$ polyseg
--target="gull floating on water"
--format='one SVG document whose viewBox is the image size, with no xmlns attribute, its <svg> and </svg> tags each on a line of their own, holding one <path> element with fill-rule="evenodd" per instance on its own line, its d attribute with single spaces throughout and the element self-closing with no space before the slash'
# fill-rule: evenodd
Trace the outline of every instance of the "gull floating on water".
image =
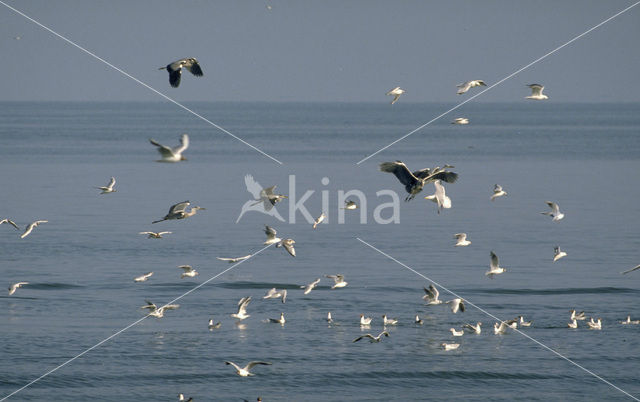
<svg viewBox="0 0 640 402">
<path fill-rule="evenodd" d="M 177 267 L 181 269 L 184 271 L 181 275 L 181 279 L 185 278 L 186 277 L 194 277 L 199 274 L 192 266 L 188 265 L 181 265 Z"/>
<path fill-rule="evenodd" d="M 406 92 L 406 91 L 399 87 L 396 87 L 386 93 L 387 96 L 394 96 L 394 98 L 391 102 L 392 105 L 398 100 L 400 96 Z"/>
<path fill-rule="evenodd" d="M 134 277 L 134 282 L 143 282 L 148 280 L 154 273 L 155 272 L 148 272 L 144 274 L 135 278 Z"/>
<path fill-rule="evenodd" d="M 522 315 L 519 315 L 518 317 L 519 319 L 518 324 L 522 327 L 529 327 L 531 326 L 533 321 L 524 321 L 524 319 Z"/>
<path fill-rule="evenodd" d="M 495 184 L 492 196 L 490 198 L 491 201 L 495 201 L 494 200 L 499 197 L 506 196 L 507 194 L 507 192 L 503 190 L 501 186 L 497 184 Z"/>
<path fill-rule="evenodd" d="M 423 288 L 425 292 L 425 294 L 422 298 L 426 301 L 428 305 L 437 305 L 443 303 L 443 301 L 439 300 L 439 292 L 436 287 L 432 284 L 430 284 L 428 289 L 424 287 Z"/>
<path fill-rule="evenodd" d="M 539 84 L 530 84 L 526 86 L 531 89 L 532 93 L 530 96 L 525 97 L 526 99 L 539 100 L 543 100 L 548 99 L 548 96 L 547 96 L 541 93 L 543 92 L 544 86 Z"/>
<path fill-rule="evenodd" d="M 326 215 L 323 211 L 319 217 L 314 220 L 313 227 L 313 229 L 316 229 L 317 225 L 324 221 L 326 217 Z"/>
<path fill-rule="evenodd" d="M 602 328 L 602 323 L 600 318 L 598 318 L 597 322 L 593 320 L 593 317 L 591 317 L 590 321 L 587 321 L 587 323 L 589 327 L 589 329 L 597 330 L 601 330 Z"/>
<path fill-rule="evenodd" d="M 281 311 L 280 318 L 278 319 L 269 318 L 269 321 L 267 322 L 274 323 L 278 323 L 282 325 L 284 325 L 286 321 L 284 317 L 284 313 L 282 312 Z"/>
<path fill-rule="evenodd" d="M 460 95 L 465 93 L 471 88 L 478 86 L 486 86 L 486 85 L 483 80 L 472 80 L 457 85 L 458 91 L 457 89 L 457 94 Z"/>
<path fill-rule="evenodd" d="M 184 160 L 188 160 L 181 154 L 189 147 L 189 137 L 186 133 L 181 135 L 180 141 L 180 145 L 174 147 L 170 147 L 163 145 L 159 143 L 153 139 L 149 139 L 150 143 L 156 146 L 158 151 L 161 155 L 162 159 L 156 162 L 170 162 L 168 163 L 179 162 Z"/>
<path fill-rule="evenodd" d="M 383 326 L 392 325 L 397 325 L 398 321 L 397 319 L 393 318 L 388 318 L 386 314 L 384 314 L 383 316 L 382 314 L 383 322 Z"/>
<path fill-rule="evenodd" d="M 497 255 L 492 251 L 490 253 L 490 269 L 484 274 L 491 277 L 492 278 L 496 275 L 504 273 L 506 269 L 499 266 L 499 260 Z"/>
<path fill-rule="evenodd" d="M 577 314 L 575 309 L 571 309 L 573 310 L 570 310 L 571 315 L 570 318 L 571 320 L 575 319 L 576 320 L 585 320 L 586 318 L 584 311 L 578 312 Z"/>
<path fill-rule="evenodd" d="M 458 331 L 454 328 L 450 328 L 450 332 L 451 332 L 453 336 L 459 337 L 464 335 L 464 331 L 462 330 Z"/>
<path fill-rule="evenodd" d="M 181 392 L 178 396 L 179 398 L 179 402 L 193 402 L 193 398 L 191 397 L 187 399 L 186 400 L 184 396 Z"/>
<path fill-rule="evenodd" d="M 419 315 L 416 315 L 415 318 L 414 323 L 418 325 L 422 325 L 423 323 L 423 321 L 424 320 L 420 319 Z"/>
<path fill-rule="evenodd" d="M 507 330 L 507 328 L 511 328 L 510 327 L 505 321 L 498 323 L 494 323 L 494 334 L 498 335 L 503 334 L 505 334 Z"/>
<path fill-rule="evenodd" d="M 95 188 L 102 190 L 100 194 L 103 194 L 110 193 L 118 191 L 114 188 L 116 181 L 114 177 L 111 177 L 110 182 L 105 186 L 100 186 Z"/>
<path fill-rule="evenodd" d="M 250 295 L 249 297 L 243 297 L 238 303 L 238 309 L 237 313 L 230 314 L 232 315 L 230 316 L 236 318 L 241 321 L 251 316 L 246 313 L 246 309 L 251 300 L 251 299 Z"/>
<path fill-rule="evenodd" d="M 29 282 L 16 282 L 18 283 L 11 284 L 8 288 L 8 293 L 9 295 L 13 295 L 16 291 L 19 288 L 24 285 L 29 284 Z"/>
<path fill-rule="evenodd" d="M 447 209 L 451 208 L 451 200 L 447 195 L 446 197 L 446 192 L 444 186 L 440 182 L 440 180 L 435 180 L 433 183 L 435 188 L 435 192 L 433 195 L 425 196 L 424 198 L 432 201 L 437 204 L 437 212 L 439 215 L 442 209 Z"/>
<path fill-rule="evenodd" d="M 360 325 L 365 326 L 366 326 L 371 324 L 372 318 L 370 317 L 365 317 L 364 314 L 360 314 Z"/>
<path fill-rule="evenodd" d="M 0 225 L 7 223 L 12 225 L 15 229 L 19 230 L 19 228 L 15 222 L 10 219 L 6 218 L 5 218 L 1 220 L 0 221 Z"/>
<path fill-rule="evenodd" d="M 640 269 L 640 265 L 637 265 L 637 266 L 628 270 L 620 272 L 622 273 L 620 274 L 626 274 L 636 270 Z"/>
<path fill-rule="evenodd" d="M 268 245 L 276 243 L 278 243 L 283 239 L 281 239 L 275 235 L 277 234 L 276 230 L 269 226 L 265 225 L 265 229 L 264 231 L 267 236 L 267 237 L 266 241 L 262 244 Z"/>
<path fill-rule="evenodd" d="M 564 214 L 560 212 L 558 204 L 553 202 L 547 201 L 546 200 L 546 204 L 551 208 L 551 211 L 543 212 L 541 212 L 541 214 L 546 215 L 552 217 L 552 221 L 558 221 L 564 218 Z"/>
<path fill-rule="evenodd" d="M 446 351 L 455 350 L 459 348 L 460 344 L 456 343 L 441 343 L 441 347 Z"/>
<path fill-rule="evenodd" d="M 190 211 L 186 213 L 186 208 L 191 205 L 189 201 L 184 201 L 171 206 L 169 212 L 162 219 L 151 222 L 154 224 L 167 220 L 171 220 L 182 219 L 188 218 L 196 214 L 198 210 L 203 210 L 207 209 L 197 206 L 191 207 Z"/>
<path fill-rule="evenodd" d="M 573 329 L 578 328 L 578 324 L 576 319 L 572 319 L 572 322 L 568 323 L 568 327 Z"/>
<path fill-rule="evenodd" d="M 405 199 L 405 201 L 409 201 L 415 197 L 423 188 L 425 184 L 439 180 L 449 183 L 454 183 L 458 177 L 457 173 L 439 169 L 434 169 L 435 172 L 428 168 L 422 169 L 417 171 L 411 172 L 403 162 L 399 161 L 381 163 L 379 167 L 380 171 L 394 174 L 399 181 L 405 186 L 405 191 L 410 194 Z"/>
<path fill-rule="evenodd" d="M 465 307 L 463 299 L 457 298 L 446 302 L 447 304 L 451 304 L 451 309 L 454 314 L 458 312 L 459 309 L 462 313 L 463 312 L 465 311 Z"/>
<path fill-rule="evenodd" d="M 281 240 L 280 242 L 276 244 L 276 248 L 280 247 L 284 247 L 287 252 L 292 256 L 295 257 L 296 255 L 295 249 L 293 245 L 295 244 L 295 240 L 289 238 L 287 239 Z"/>
<path fill-rule="evenodd" d="M 221 322 L 214 323 L 214 322 L 213 318 L 211 318 L 208 323 L 208 329 L 211 331 L 215 329 L 217 329 L 221 327 Z"/>
<path fill-rule="evenodd" d="M 456 247 L 460 247 L 467 246 L 471 244 L 471 241 L 468 241 L 467 238 L 467 234 L 465 233 L 458 233 L 453 236 L 457 239 L 457 241 L 455 245 Z"/>
<path fill-rule="evenodd" d="M 274 287 L 275 288 L 271 288 L 263 298 L 264 299 L 276 299 L 281 298 L 282 303 L 285 303 L 287 295 L 287 290 L 283 289 L 279 291 Z"/>
<path fill-rule="evenodd" d="M 559 246 L 555 246 L 557 247 L 554 247 L 554 255 L 553 262 L 555 262 L 560 259 L 568 255 L 567 254 L 567 253 L 563 251 L 561 251 Z"/>
<path fill-rule="evenodd" d="M 181 79 L 182 68 L 185 68 L 195 76 L 203 76 L 203 72 L 198 62 L 195 58 L 184 58 L 173 62 L 164 67 L 160 67 L 159 70 L 167 70 L 169 74 L 169 81 L 171 86 L 175 88 L 179 86 Z"/>
<path fill-rule="evenodd" d="M 312 282 L 306 285 L 299 287 L 305 289 L 304 292 L 305 295 L 311 292 L 317 285 L 321 280 L 319 277 Z"/>
<path fill-rule="evenodd" d="M 456 118 L 450 123 L 452 124 L 461 125 L 465 125 L 469 124 L 469 119 L 467 118 Z"/>
<path fill-rule="evenodd" d="M 222 261 L 226 261 L 230 263 L 234 263 L 245 260 L 251 257 L 253 255 L 251 254 L 248 255 L 240 257 L 228 258 L 220 257 L 216 257 L 217 259 Z"/>
<path fill-rule="evenodd" d="M 157 305 L 149 301 L 146 301 L 147 305 L 141 307 L 141 309 L 150 309 L 149 316 L 153 316 L 157 318 L 162 318 L 164 315 L 164 311 L 167 310 L 175 309 L 179 308 L 179 304 L 169 304 L 158 308 Z"/>
<path fill-rule="evenodd" d="M 254 376 L 254 374 L 249 372 L 254 366 L 259 365 L 269 365 L 273 364 L 269 362 L 256 361 L 252 361 L 242 368 L 233 362 L 229 361 L 225 361 L 225 364 L 230 365 L 231 365 L 236 369 L 236 373 L 240 376 L 245 377 L 250 376 Z"/>
<path fill-rule="evenodd" d="M 365 338 L 369 338 L 370 343 L 378 343 L 382 340 L 382 336 L 388 337 L 390 336 L 389 332 L 385 331 L 384 331 L 379 334 L 379 335 L 374 337 L 374 336 L 368 333 L 358 337 L 352 341 L 355 342 L 353 343 L 360 341 L 360 340 Z"/>
<path fill-rule="evenodd" d="M 465 328 L 476 334 L 481 334 L 481 327 L 482 323 L 478 321 L 476 325 L 470 324 L 464 324 L 463 328 Z"/>
<path fill-rule="evenodd" d="M 332 317 L 331 312 L 328 312 L 327 317 L 327 319 L 326 319 L 329 324 L 333 323 L 333 321 Z"/>
<path fill-rule="evenodd" d="M 325 275 L 325 277 L 334 279 L 334 285 L 330 288 L 332 289 L 341 288 L 347 286 L 348 282 L 347 283 L 344 279 L 344 275 L 342 274 L 338 274 L 334 275 Z"/>
<path fill-rule="evenodd" d="M 143 232 L 139 232 L 139 234 L 147 235 L 147 238 L 154 238 L 156 239 L 163 238 L 164 233 L 165 234 L 170 234 L 173 232 L 169 231 L 155 232 L 149 231 L 145 231 Z"/>
<path fill-rule="evenodd" d="M 640 324 L 640 320 L 631 320 L 630 315 L 628 315 L 625 321 L 620 321 L 620 324 L 627 325 L 636 325 Z"/>
<path fill-rule="evenodd" d="M 24 238 L 28 236 L 32 231 L 32 230 L 40 224 L 49 222 L 46 220 L 38 220 L 29 224 L 26 228 L 24 232 L 20 237 L 20 238 Z"/>
</svg>

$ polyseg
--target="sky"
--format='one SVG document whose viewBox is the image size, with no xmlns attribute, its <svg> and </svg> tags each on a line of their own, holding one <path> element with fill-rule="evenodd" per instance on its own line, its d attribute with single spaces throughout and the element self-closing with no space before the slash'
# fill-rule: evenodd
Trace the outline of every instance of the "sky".
<svg viewBox="0 0 640 402">
<path fill-rule="evenodd" d="M 407 91 L 400 102 L 460 102 L 466 95 L 456 95 L 456 83 L 478 78 L 491 85 L 634 3 L 630 1 L 347 1 L 260 0 L 250 1 L 167 1 L 1 0 L 143 82 L 178 101 L 359 102 L 390 102 L 385 93 L 398 85 Z M 164 101 L 157 94 L 0 4 L 0 42 L 3 52 L 3 79 L 0 83 L 0 101 Z M 525 84 L 542 83 L 551 102 L 639 102 L 640 92 L 634 87 L 640 66 L 640 4 L 475 99 L 474 103 L 523 101 L 529 92 Z M 167 72 L 157 68 L 184 57 L 197 57 L 205 74 L 200 79 L 185 72 L 179 89 L 169 87 Z"/>
</svg>

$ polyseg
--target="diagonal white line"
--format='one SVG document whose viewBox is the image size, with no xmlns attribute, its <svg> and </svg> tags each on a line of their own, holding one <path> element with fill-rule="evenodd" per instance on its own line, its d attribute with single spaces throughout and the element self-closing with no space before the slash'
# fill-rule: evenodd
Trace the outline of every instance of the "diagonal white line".
<svg viewBox="0 0 640 402">
<path fill-rule="evenodd" d="M 465 303 L 477 309 L 486 315 L 500 322 L 504 322 L 504 321 L 482 308 L 478 306 L 437 282 L 420 273 L 398 260 L 367 242 L 357 237 L 356 238 L 357 240 L 386 257 L 405 268 L 426 280 L 431 282 L 456 297 L 463 299 Z M 579 364 L 523 332 L 518 329 L 513 330 L 556 355 L 605 383 L 633 399 L 640 402 L 640 400 L 617 386 Z"/>
<path fill-rule="evenodd" d="M 255 150 L 265 156 L 282 165 L 282 162 L 225 129 L 175 100 L 138 79 L 121 69 L 105 60 L 69 39 L 13 7 L 0 0 L 0 3 L 11 10 L 63 40 L 82 51 L 110 67 L 162 97 L 188 112 L 207 123 L 230 136 Z"/>
<path fill-rule="evenodd" d="M 422 125 L 366 157 L 356 163 L 358 165 L 406 138 L 460 107 L 516 75 L 553 54 L 608 22 L 626 12 L 640 3 L 639 1 L 608 18 L 584 32 L 578 35 L 570 40 L 524 66 L 490 86 L 467 99 Z"/>
<path fill-rule="evenodd" d="M 51 374 L 89 352 L 141 322 L 150 316 L 146 315 L 99 342 L 70 359 L 52 369 L 18 389 L 0 399 L 0 402 L 4 401 L 14 395 L 46 377 Z M 247 261 L 271 246 L 271 244 L 264 247 L 251 255 L 251 257 L 234 264 L 230 267 L 224 270 L 179 296 L 162 306 L 163 307 L 177 301 L 227 272 L 246 261 Z"/>
</svg>

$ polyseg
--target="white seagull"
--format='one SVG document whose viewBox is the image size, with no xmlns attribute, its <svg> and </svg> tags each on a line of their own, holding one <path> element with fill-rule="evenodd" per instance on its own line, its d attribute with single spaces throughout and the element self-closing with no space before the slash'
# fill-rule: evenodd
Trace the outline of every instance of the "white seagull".
<svg viewBox="0 0 640 402">
<path fill-rule="evenodd" d="M 150 143 L 156 146 L 158 151 L 161 155 L 162 159 L 156 162 L 170 162 L 168 163 L 179 162 L 184 160 L 188 160 L 181 154 L 189 147 L 189 136 L 186 134 L 182 134 L 180 141 L 180 145 L 174 147 L 170 147 L 163 145 L 159 143 L 153 139 L 149 139 Z"/>
<path fill-rule="evenodd" d="M 281 303 L 285 303 L 287 295 L 287 290 L 283 289 L 279 291 L 274 287 L 275 288 L 271 288 L 263 298 L 264 299 L 276 299 L 281 298 Z"/>
<path fill-rule="evenodd" d="M 459 337 L 464 335 L 464 331 L 462 330 L 458 331 L 454 328 L 450 328 L 450 332 L 452 333 L 452 337 L 453 336 Z"/>
<path fill-rule="evenodd" d="M 437 211 L 439 215 L 442 209 L 447 209 L 451 208 L 451 200 L 447 195 L 446 197 L 446 192 L 444 186 L 440 182 L 440 180 L 435 180 L 433 183 L 435 188 L 435 192 L 433 195 L 425 196 L 424 198 L 432 201 L 437 204 Z"/>
<path fill-rule="evenodd" d="M 386 314 L 384 314 L 383 316 L 382 314 L 383 322 L 383 326 L 392 325 L 397 325 L 398 321 L 397 319 L 393 318 L 388 318 Z"/>
<path fill-rule="evenodd" d="M 391 102 L 392 105 L 398 100 L 400 96 L 406 92 L 405 90 L 399 87 L 396 87 L 386 93 L 387 96 L 393 96 L 394 98 Z"/>
<path fill-rule="evenodd" d="M 151 271 L 144 274 L 135 278 L 134 277 L 134 282 L 143 282 L 148 280 L 148 279 L 155 273 Z"/>
<path fill-rule="evenodd" d="M 215 329 L 217 329 L 221 327 L 221 322 L 214 323 L 214 322 L 213 318 L 211 318 L 208 323 L 208 329 L 211 331 Z"/>
<path fill-rule="evenodd" d="M 450 123 L 452 124 L 461 125 L 465 125 L 469 124 L 469 119 L 467 118 L 456 118 Z"/>
<path fill-rule="evenodd" d="M 492 279 L 494 275 L 502 274 L 506 271 L 506 269 L 499 266 L 499 260 L 497 255 L 492 251 L 490 253 L 490 269 L 484 274 L 491 277 Z"/>
<path fill-rule="evenodd" d="M 393 162 L 384 162 L 379 165 L 380 171 L 394 174 L 399 181 L 405 186 L 405 191 L 410 194 L 404 200 L 409 201 L 415 197 L 423 188 L 425 184 L 439 180 L 449 183 L 453 183 L 458 179 L 458 174 L 454 172 L 450 172 L 439 168 L 433 169 L 426 168 L 417 171 L 411 172 L 403 162 L 399 161 Z"/>
<path fill-rule="evenodd" d="M 149 231 L 145 231 L 143 232 L 139 232 L 139 234 L 147 235 L 147 238 L 152 239 L 150 238 L 160 239 L 158 238 L 163 238 L 163 235 L 167 234 L 171 234 L 173 232 L 169 231 L 155 232 Z"/>
<path fill-rule="evenodd" d="M 246 366 L 241 368 L 236 364 L 233 362 L 229 361 L 225 361 L 225 364 L 230 365 L 231 365 L 236 369 L 236 373 L 242 377 L 253 376 L 255 375 L 248 370 L 251 370 L 254 366 L 259 365 L 270 365 L 273 363 L 267 362 L 257 361 L 253 361 L 249 362 Z"/>
<path fill-rule="evenodd" d="M 543 212 L 541 212 L 541 214 L 549 216 L 552 218 L 552 221 L 558 221 L 564 218 L 564 214 L 560 212 L 558 204 L 553 202 L 547 201 L 546 200 L 546 204 L 551 208 L 551 211 Z"/>
<path fill-rule="evenodd" d="M 234 263 L 245 260 L 253 256 L 250 254 L 245 256 L 239 257 L 228 258 L 222 257 L 216 257 L 217 259 L 222 261 L 226 261 L 230 263 Z"/>
<path fill-rule="evenodd" d="M 518 317 L 519 319 L 518 324 L 522 327 L 529 327 L 532 325 L 533 321 L 524 321 L 524 319 L 522 315 L 519 315 Z"/>
<path fill-rule="evenodd" d="M 539 84 L 530 84 L 526 86 L 531 89 L 532 93 L 530 96 L 525 97 L 526 99 L 539 100 L 543 100 L 548 99 L 548 96 L 547 96 L 541 93 L 543 92 L 544 86 Z"/>
<path fill-rule="evenodd" d="M 416 315 L 415 318 L 414 323 L 418 325 L 422 325 L 423 323 L 423 321 L 424 320 L 420 319 L 419 315 Z"/>
<path fill-rule="evenodd" d="M 193 398 L 191 397 L 187 399 L 186 399 L 182 393 L 181 392 L 178 396 L 179 398 L 178 402 L 193 402 Z"/>
<path fill-rule="evenodd" d="M 247 314 L 246 309 L 251 300 L 251 299 L 250 295 L 249 297 L 243 297 L 238 303 L 238 309 L 237 313 L 230 314 L 232 315 L 230 316 L 236 318 L 241 321 L 251 316 Z"/>
<path fill-rule="evenodd" d="M 20 237 L 20 238 L 24 238 L 30 234 L 34 228 L 38 226 L 40 224 L 49 222 L 46 220 L 38 220 L 29 224 L 26 228 L 24 232 Z"/>
<path fill-rule="evenodd" d="M 620 324 L 627 325 L 636 325 L 640 324 L 640 320 L 631 320 L 630 315 L 628 315 L 625 321 L 620 321 Z"/>
<path fill-rule="evenodd" d="M 265 229 L 264 231 L 267 236 L 267 240 L 262 244 L 267 245 L 268 245 L 281 242 L 283 240 L 276 236 L 277 233 L 276 230 L 269 226 L 265 225 Z"/>
<path fill-rule="evenodd" d="M 183 272 L 181 275 L 181 279 L 182 279 L 186 277 L 194 277 L 199 274 L 192 266 L 188 265 L 181 265 L 177 267 L 183 270 Z"/>
<path fill-rule="evenodd" d="M 317 217 L 314 221 L 313 225 L 313 229 L 316 229 L 317 225 L 324 221 L 326 217 L 326 215 L 323 211 L 320 216 Z"/>
<path fill-rule="evenodd" d="M 575 309 L 571 309 L 573 310 L 570 310 L 571 315 L 570 318 L 572 320 L 585 320 L 586 318 L 584 311 L 577 313 Z"/>
<path fill-rule="evenodd" d="M 203 210 L 207 209 L 197 206 L 191 207 L 190 211 L 186 213 L 186 208 L 191 205 L 189 201 L 184 201 L 171 206 L 169 212 L 162 219 L 158 220 L 152 222 L 153 224 L 168 220 L 184 219 L 192 216 L 196 214 L 198 210 Z"/>
<path fill-rule="evenodd" d="M 328 312 L 327 317 L 326 319 L 329 324 L 333 323 L 333 321 L 332 317 L 331 312 Z"/>
<path fill-rule="evenodd" d="M 446 351 L 455 350 L 459 348 L 460 344 L 456 343 L 441 343 L 441 347 Z"/>
<path fill-rule="evenodd" d="M 441 300 L 439 300 L 439 292 L 436 287 L 432 284 L 430 284 L 428 289 L 424 287 L 423 288 L 425 292 L 425 294 L 422 298 L 426 301 L 428 305 L 436 305 L 441 304 L 444 302 Z"/>
<path fill-rule="evenodd" d="M 482 323 L 478 321 L 476 325 L 470 324 L 464 324 L 463 328 L 465 328 L 476 334 L 481 334 L 481 327 Z"/>
<path fill-rule="evenodd" d="M 164 311 L 167 310 L 175 309 L 179 308 L 179 304 L 170 304 L 163 306 L 159 308 L 153 303 L 149 301 L 146 301 L 147 305 L 141 307 L 141 309 L 150 309 L 149 316 L 153 316 L 157 318 L 162 318 L 164 315 Z"/>
<path fill-rule="evenodd" d="M 269 322 L 272 323 L 278 323 L 282 325 L 284 325 L 286 321 L 284 317 L 284 313 L 282 312 L 281 311 L 280 318 L 278 319 L 269 318 Z"/>
<path fill-rule="evenodd" d="M 587 321 L 587 323 L 589 327 L 589 329 L 600 330 L 602 329 L 602 323 L 600 318 L 598 318 L 597 322 L 593 320 L 593 317 L 591 317 L 590 321 Z"/>
<path fill-rule="evenodd" d="M 383 336 L 388 337 L 390 336 L 389 332 L 385 331 L 384 331 L 379 334 L 379 335 L 374 337 L 374 336 L 368 333 L 364 335 L 360 336 L 353 340 L 354 343 L 360 341 L 360 340 L 365 338 L 369 338 L 370 343 L 379 343 L 382 339 Z"/>
<path fill-rule="evenodd" d="M 572 322 L 571 322 L 567 324 L 569 328 L 575 329 L 578 328 L 578 324 L 576 319 L 572 319 Z"/>
<path fill-rule="evenodd" d="M 495 184 L 492 196 L 490 198 L 491 201 L 495 201 L 494 200 L 499 197 L 506 196 L 507 194 L 507 192 L 503 190 L 501 186 L 497 184 Z"/>
<path fill-rule="evenodd" d="M 338 274 L 334 275 L 325 275 L 325 277 L 334 279 L 334 285 L 330 288 L 332 289 L 341 288 L 347 286 L 348 282 L 347 283 L 344 279 L 344 275 L 342 274 Z"/>
<path fill-rule="evenodd" d="M 159 70 L 167 69 L 169 76 L 169 81 L 171 86 L 175 88 L 179 86 L 181 79 L 182 68 L 185 68 L 195 76 L 203 76 L 203 72 L 198 62 L 195 58 L 184 58 L 173 62 L 164 67 L 160 67 Z"/>
<path fill-rule="evenodd" d="M 494 323 L 494 334 L 498 335 L 505 334 L 507 330 L 507 328 L 511 328 L 510 327 L 506 322 L 503 321 L 499 323 Z"/>
<path fill-rule="evenodd" d="M 365 317 L 364 314 L 360 314 L 360 325 L 363 326 L 367 326 L 371 324 L 372 318 L 370 317 Z"/>
<path fill-rule="evenodd" d="M 100 194 L 103 194 L 110 193 L 118 191 L 114 188 L 116 181 L 114 177 L 111 177 L 110 182 L 105 186 L 100 186 L 95 188 L 102 190 Z"/>
<path fill-rule="evenodd" d="M 467 234 L 465 233 L 458 233 L 453 236 L 457 239 L 457 241 L 455 245 L 456 247 L 460 247 L 467 246 L 471 244 L 471 241 L 467 240 Z"/>
<path fill-rule="evenodd" d="M 486 86 L 486 85 L 483 80 L 472 80 L 457 85 L 458 91 L 457 89 L 457 94 L 460 95 L 465 93 L 471 88 L 478 86 Z"/>
<path fill-rule="evenodd" d="M 0 221 L 0 225 L 7 223 L 12 225 L 15 229 L 19 230 L 19 228 L 15 222 L 10 219 L 6 218 L 5 218 L 1 220 Z"/>
<path fill-rule="evenodd" d="M 29 282 L 16 282 L 18 283 L 11 284 L 8 288 L 8 293 L 9 295 L 13 295 L 16 291 L 19 288 L 24 285 L 29 284 Z"/>
<path fill-rule="evenodd" d="M 296 243 L 293 239 L 287 238 L 289 239 L 284 239 L 280 241 L 280 242 L 276 244 L 276 248 L 280 247 L 284 247 L 287 252 L 293 257 L 297 256 L 296 255 L 295 249 L 293 245 Z"/>
<path fill-rule="evenodd" d="M 305 295 L 311 292 L 317 285 L 321 280 L 321 278 L 317 278 L 312 282 L 306 285 L 299 287 L 304 289 L 304 293 Z"/>
<path fill-rule="evenodd" d="M 568 255 L 567 254 L 567 253 L 563 251 L 561 251 L 559 246 L 555 246 L 557 247 L 554 247 L 554 255 L 553 262 L 555 262 L 560 259 Z"/>
<path fill-rule="evenodd" d="M 465 311 L 465 307 L 463 299 L 457 298 L 446 302 L 447 304 L 451 304 L 451 309 L 454 314 L 458 312 L 459 309 L 462 313 L 463 312 Z"/>
</svg>

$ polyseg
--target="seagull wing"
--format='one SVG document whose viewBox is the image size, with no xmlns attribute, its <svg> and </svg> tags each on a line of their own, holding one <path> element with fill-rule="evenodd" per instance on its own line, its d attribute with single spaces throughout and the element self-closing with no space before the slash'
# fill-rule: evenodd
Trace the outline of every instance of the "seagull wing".
<svg viewBox="0 0 640 402">
<path fill-rule="evenodd" d="M 296 255 L 295 249 L 293 245 L 293 242 L 291 242 L 285 241 L 287 242 L 283 242 L 283 245 L 286 250 L 291 256 L 295 257 Z"/>
<path fill-rule="evenodd" d="M 225 364 L 230 365 L 231 365 L 238 371 L 242 370 L 241 369 L 238 365 L 233 362 L 229 361 L 225 361 Z"/>
<path fill-rule="evenodd" d="M 490 269 L 493 270 L 494 270 L 499 267 L 499 260 L 497 255 L 492 251 L 490 253 Z"/>
<path fill-rule="evenodd" d="M 469 81 L 467 82 L 456 85 L 458 89 L 457 94 L 463 94 L 467 92 L 471 87 L 471 81 Z"/>
<path fill-rule="evenodd" d="M 360 336 L 353 340 L 354 343 L 359 341 L 364 338 L 369 338 L 373 340 L 374 339 L 376 339 L 370 334 L 366 334 L 361 336 Z"/>
<path fill-rule="evenodd" d="M 249 370 L 253 367 L 257 365 L 271 365 L 273 364 L 269 362 L 257 361 L 251 361 L 245 366 L 245 370 Z"/>
<path fill-rule="evenodd" d="M 173 156 L 173 151 L 170 147 L 163 145 L 159 143 L 153 139 L 149 139 L 149 140 L 151 144 L 156 146 L 158 150 L 159 153 L 164 157 L 168 157 Z"/>
<path fill-rule="evenodd" d="M 438 300 L 439 296 L 439 292 L 436 287 L 431 284 L 429 287 L 429 292 L 434 300 Z"/>
<path fill-rule="evenodd" d="M 531 84 L 527 86 L 532 90 L 532 95 L 530 96 L 540 96 L 544 87 L 545 86 L 543 86 L 539 84 Z"/>
<path fill-rule="evenodd" d="M 185 151 L 189 146 L 189 138 L 188 134 L 182 134 L 181 138 L 180 139 L 180 145 L 177 146 L 172 149 L 173 154 L 179 154 Z"/>
<path fill-rule="evenodd" d="M 178 266 L 178 268 L 182 269 L 186 272 L 192 271 L 193 270 L 192 266 L 188 265 L 180 265 L 182 266 Z"/>
</svg>

